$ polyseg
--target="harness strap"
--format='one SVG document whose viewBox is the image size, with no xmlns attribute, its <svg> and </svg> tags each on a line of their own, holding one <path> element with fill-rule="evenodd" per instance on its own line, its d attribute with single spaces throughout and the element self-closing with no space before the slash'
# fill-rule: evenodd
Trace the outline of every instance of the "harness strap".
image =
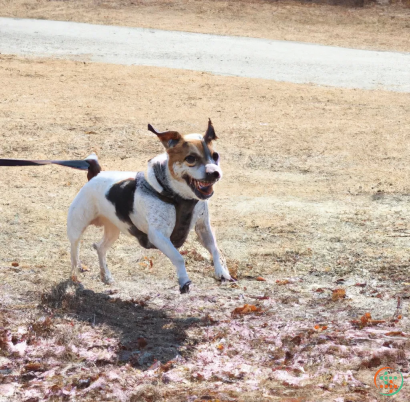
<svg viewBox="0 0 410 402">
<path fill-rule="evenodd" d="M 166 167 L 165 163 L 158 163 L 153 165 L 154 173 L 157 180 L 163 189 L 164 190 L 160 193 L 153 188 L 146 179 L 143 172 L 138 172 L 136 178 L 136 188 L 139 186 L 143 187 L 146 192 L 155 197 L 168 204 L 171 204 L 175 207 L 176 215 L 175 225 L 172 233 L 170 239 L 173 245 L 177 248 L 182 246 L 188 236 L 191 224 L 193 212 L 198 200 L 192 199 L 184 199 L 172 190 L 168 183 L 165 171 Z"/>
</svg>

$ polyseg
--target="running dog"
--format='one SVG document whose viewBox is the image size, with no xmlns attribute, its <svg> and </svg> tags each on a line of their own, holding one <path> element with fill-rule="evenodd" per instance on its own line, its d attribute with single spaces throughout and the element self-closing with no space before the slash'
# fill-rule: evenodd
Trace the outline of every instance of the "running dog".
<svg viewBox="0 0 410 402">
<path fill-rule="evenodd" d="M 98 255 L 100 268 L 100 275 L 103 282 L 109 284 L 113 282 L 106 260 L 107 251 L 119 237 L 121 232 L 136 237 L 140 245 L 147 249 L 156 248 L 163 252 L 175 266 L 181 293 L 188 293 L 191 282 L 187 273 L 184 260 L 178 250 L 185 242 L 190 231 L 194 228 L 202 245 L 209 251 L 213 258 L 216 278 L 223 280 L 232 280 L 227 268 L 222 261 L 211 226 L 208 207 L 208 200 L 214 194 L 213 185 L 222 178 L 222 171 L 219 165 L 219 154 L 213 150 L 213 143 L 217 138 L 210 119 L 206 133 L 182 135 L 175 131 L 158 132 L 149 124 L 147 129 L 157 136 L 165 148 L 165 152 L 148 161 L 148 168 L 146 172 L 101 172 L 94 166 L 99 163 L 95 158 L 89 157 L 88 182 L 80 191 L 69 208 L 67 232 L 71 247 L 71 280 L 78 281 L 80 237 L 89 225 L 103 226 L 104 232 L 102 240 L 94 245 Z"/>
</svg>

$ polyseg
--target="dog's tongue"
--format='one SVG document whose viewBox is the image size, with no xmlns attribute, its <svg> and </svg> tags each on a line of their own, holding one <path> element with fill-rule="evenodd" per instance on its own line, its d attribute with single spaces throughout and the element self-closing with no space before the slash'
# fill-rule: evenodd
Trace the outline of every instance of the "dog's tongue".
<svg viewBox="0 0 410 402">
<path fill-rule="evenodd" d="M 211 194 L 213 190 L 212 185 L 203 186 L 200 184 L 198 184 L 198 187 L 197 187 L 200 192 L 206 195 L 207 195 Z"/>
</svg>

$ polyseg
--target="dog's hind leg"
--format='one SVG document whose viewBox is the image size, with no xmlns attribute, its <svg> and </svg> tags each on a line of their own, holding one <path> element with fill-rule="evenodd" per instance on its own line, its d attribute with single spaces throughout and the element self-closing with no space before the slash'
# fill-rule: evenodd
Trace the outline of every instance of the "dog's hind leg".
<svg viewBox="0 0 410 402">
<path fill-rule="evenodd" d="M 78 277 L 80 264 L 79 255 L 79 249 L 81 237 L 86 228 L 90 225 L 95 216 L 95 212 L 86 201 L 80 191 L 71 205 L 69 209 L 67 221 L 67 233 L 71 246 L 71 279 L 75 282 L 79 281 Z"/>
<path fill-rule="evenodd" d="M 71 242 L 71 280 L 74 282 L 79 282 L 78 275 L 80 263 L 79 256 L 79 248 L 80 238 L 77 239 L 72 241 Z"/>
<path fill-rule="evenodd" d="M 112 284 L 113 280 L 112 276 L 107 266 L 106 257 L 107 250 L 110 248 L 119 237 L 120 231 L 115 225 L 108 221 L 104 221 L 104 235 L 101 241 L 92 245 L 96 251 L 98 255 L 100 268 L 100 276 L 102 281 L 106 284 Z"/>
<path fill-rule="evenodd" d="M 82 234 L 89 224 L 90 223 L 83 224 L 83 222 L 77 222 L 74 224 L 69 220 L 67 228 L 68 237 L 71 245 L 71 279 L 75 282 L 79 282 L 78 276 L 79 272 L 79 268 L 81 267 L 81 263 L 79 257 L 80 242 Z"/>
</svg>

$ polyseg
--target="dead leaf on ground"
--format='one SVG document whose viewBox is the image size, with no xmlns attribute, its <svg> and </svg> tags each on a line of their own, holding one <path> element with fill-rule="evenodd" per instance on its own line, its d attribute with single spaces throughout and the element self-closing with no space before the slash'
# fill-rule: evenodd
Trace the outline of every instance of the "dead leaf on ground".
<svg viewBox="0 0 410 402">
<path fill-rule="evenodd" d="M 280 402 L 304 402 L 307 400 L 300 398 L 283 398 L 285 399 L 281 399 Z"/>
<path fill-rule="evenodd" d="M 19 263 L 17 262 L 12 262 L 11 266 L 12 265 L 14 267 L 18 267 L 19 265 Z"/>
<path fill-rule="evenodd" d="M 246 295 L 247 297 L 252 298 L 258 300 L 269 300 L 270 298 L 270 297 L 266 295 L 262 296 L 256 296 L 250 295 Z M 245 287 L 244 290 L 246 290 Z"/>
<path fill-rule="evenodd" d="M 204 375 L 203 375 L 200 373 L 194 373 L 193 375 L 192 373 L 191 380 L 196 381 L 203 381 L 205 379 Z"/>
<path fill-rule="evenodd" d="M 237 263 L 232 263 L 234 264 L 229 264 L 228 269 L 231 276 L 237 278 L 238 276 L 238 268 L 239 268 Z"/>
<path fill-rule="evenodd" d="M 150 370 L 155 370 L 161 367 L 161 362 L 158 360 L 157 360 L 147 369 Z"/>
<path fill-rule="evenodd" d="M 243 307 L 239 307 L 234 309 L 232 313 L 233 317 L 235 315 L 243 315 L 248 314 L 261 312 L 262 310 L 261 308 L 254 305 L 245 304 Z"/>
<path fill-rule="evenodd" d="M 342 299 L 344 299 L 346 296 L 346 291 L 343 289 L 334 289 L 332 295 L 332 300 L 335 301 Z"/>
<path fill-rule="evenodd" d="M 375 325 L 386 322 L 384 321 L 386 320 L 373 320 L 370 313 L 365 313 L 359 320 L 355 320 L 351 321 L 352 324 L 359 325 L 360 328 L 371 325 Z"/>
<path fill-rule="evenodd" d="M 276 280 L 276 284 L 279 285 L 286 285 L 291 283 L 290 281 L 286 279 L 287 280 Z"/>
<path fill-rule="evenodd" d="M 89 272 L 90 270 L 91 269 L 87 266 L 83 264 L 81 264 L 80 271 L 83 272 Z"/>
<path fill-rule="evenodd" d="M 260 276 L 259 275 L 256 279 L 256 281 L 266 281 L 266 279 Z"/>
<path fill-rule="evenodd" d="M 113 295 L 119 292 L 119 290 L 117 289 L 109 289 L 102 292 L 105 294 L 112 295 Z"/>
<path fill-rule="evenodd" d="M 44 366 L 40 363 L 36 362 L 34 363 L 29 363 L 24 366 L 25 371 L 45 371 Z"/>
<path fill-rule="evenodd" d="M 161 364 L 160 369 L 162 372 L 166 372 L 173 368 L 174 364 L 174 361 L 172 360 L 164 364 Z"/>
<path fill-rule="evenodd" d="M 211 317 L 209 313 L 206 313 L 206 314 L 201 320 L 205 322 L 206 323 L 213 324 L 218 322 L 218 321 Z"/>
<path fill-rule="evenodd" d="M 405 337 L 406 335 L 401 331 L 392 331 L 384 334 L 387 336 L 401 336 Z"/>
<path fill-rule="evenodd" d="M 52 320 L 50 316 L 43 316 L 40 318 L 32 324 L 32 330 L 38 334 L 43 334 L 51 332 L 53 324 Z"/>
</svg>

